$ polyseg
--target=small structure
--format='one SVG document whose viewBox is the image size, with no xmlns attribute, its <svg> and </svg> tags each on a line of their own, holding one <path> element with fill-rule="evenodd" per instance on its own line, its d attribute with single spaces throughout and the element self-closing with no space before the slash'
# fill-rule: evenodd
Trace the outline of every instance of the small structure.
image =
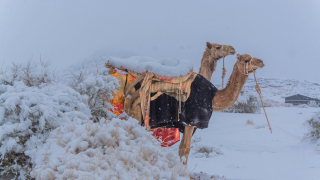
<svg viewBox="0 0 320 180">
<path fill-rule="evenodd" d="M 298 94 L 295 95 L 287 97 L 285 97 L 285 103 L 289 103 L 294 105 L 305 104 L 309 104 L 310 102 L 314 102 L 319 105 L 320 101 L 319 99 L 309 97 Z"/>
</svg>

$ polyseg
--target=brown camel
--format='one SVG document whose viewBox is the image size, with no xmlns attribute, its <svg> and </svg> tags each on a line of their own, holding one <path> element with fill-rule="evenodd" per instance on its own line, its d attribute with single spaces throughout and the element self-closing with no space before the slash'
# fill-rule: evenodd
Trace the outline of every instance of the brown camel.
<svg viewBox="0 0 320 180">
<path fill-rule="evenodd" d="M 187 100 L 178 103 L 183 105 L 184 108 L 179 121 L 179 117 L 175 117 L 179 111 L 174 110 L 178 100 L 165 94 L 176 88 L 170 86 L 181 87 L 181 83 L 168 84 L 165 82 L 156 82 L 164 85 L 149 93 L 158 93 L 151 98 L 149 107 L 153 108 L 149 117 L 157 122 L 157 120 L 166 120 L 171 119 L 169 124 L 163 124 L 164 122 L 159 122 L 160 126 L 156 124 L 150 125 L 154 127 L 154 128 L 163 126 L 168 127 L 168 126 L 178 128 L 180 132 L 183 132 L 183 137 L 180 144 L 179 153 L 181 159 L 185 159 L 184 164 L 187 164 L 187 161 L 190 149 L 191 138 L 195 127 L 202 129 L 207 127 L 211 116 L 212 111 L 220 111 L 229 108 L 236 101 L 249 74 L 255 70 L 264 66 L 263 62 L 256 58 L 252 58 L 248 55 L 237 55 L 238 60 L 235 65 L 233 72 L 229 80 L 227 87 L 222 90 L 217 90 L 210 82 L 211 76 L 216 67 L 217 60 L 228 55 L 232 55 L 236 52 L 232 46 L 222 45 L 207 42 L 207 47 L 201 62 L 201 66 L 199 74 L 191 73 L 190 80 L 192 82 L 189 90 L 190 96 Z M 124 111 L 129 115 L 139 120 L 143 126 L 143 120 L 141 111 L 140 86 L 136 87 L 135 82 L 125 84 L 128 85 L 121 90 L 127 94 L 124 103 Z M 143 84 L 145 77 L 142 75 L 136 77 L 135 81 Z M 119 81 L 123 81 L 124 78 L 120 74 Z M 154 118 L 151 114 L 161 116 Z M 183 86 L 183 90 L 189 89 Z"/>
<path fill-rule="evenodd" d="M 241 55 L 237 54 L 237 61 L 234 66 L 233 71 L 226 87 L 221 90 L 217 90 L 216 94 L 213 99 L 212 104 L 213 111 L 220 111 L 224 110 L 228 108 L 234 104 L 238 98 L 241 91 L 247 79 L 249 74 L 256 70 L 256 69 L 264 67 L 264 64 L 262 60 L 254 58 L 247 54 Z M 190 125 L 186 125 L 180 145 L 179 150 L 179 155 L 181 159 L 185 159 L 184 163 L 186 166 L 190 150 L 191 140 L 192 135 L 195 127 Z M 201 70 L 200 74 L 209 80 L 212 75 L 206 72 L 214 72 L 208 68 L 215 68 L 216 61 L 211 61 L 211 65 L 205 64 L 206 62 L 202 61 L 200 70 Z"/>
<path fill-rule="evenodd" d="M 203 55 L 203 57 L 201 61 L 201 66 L 199 71 L 199 75 L 200 74 L 210 81 L 211 79 L 211 77 L 216 68 L 217 62 L 217 61 L 223 57 L 227 57 L 226 56 L 235 54 L 235 50 L 232 46 L 226 45 L 220 45 L 216 43 L 210 43 L 208 42 L 206 43 L 207 47 Z"/>
</svg>

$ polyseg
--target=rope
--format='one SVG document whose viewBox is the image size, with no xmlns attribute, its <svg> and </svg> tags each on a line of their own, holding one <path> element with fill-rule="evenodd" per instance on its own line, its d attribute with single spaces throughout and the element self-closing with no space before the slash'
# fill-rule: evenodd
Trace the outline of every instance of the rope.
<svg viewBox="0 0 320 180">
<path fill-rule="evenodd" d="M 255 70 L 252 72 L 254 72 L 254 76 L 255 78 L 256 84 L 255 88 L 258 93 L 260 97 L 261 103 L 264 110 L 265 115 L 269 126 L 270 131 L 272 134 L 272 129 L 269 122 L 265 108 L 262 100 L 261 94 L 261 90 L 257 82 L 256 75 L 255 74 Z"/>
<path fill-rule="evenodd" d="M 255 70 L 252 69 L 252 65 L 251 63 L 253 58 L 250 58 L 252 59 L 248 62 L 243 63 L 244 65 L 244 69 L 243 73 L 239 67 L 239 66 L 237 62 L 237 66 L 240 72 L 245 75 L 249 75 L 249 65 L 251 69 L 254 73 L 254 77 L 256 82 L 256 84 L 255 88 L 259 95 L 263 109 L 264 109 L 264 111 L 269 127 L 271 133 L 272 133 L 272 129 L 269 122 L 265 108 L 263 102 L 261 94 L 261 90 L 258 84 L 255 73 Z"/>
<path fill-rule="evenodd" d="M 181 96 L 183 92 L 182 80 L 180 77 L 180 85 L 178 94 L 179 98 L 179 102 L 178 115 L 178 121 L 180 121 L 180 117 L 179 116 L 181 113 L 181 103 L 182 99 L 181 101 Z"/>
<path fill-rule="evenodd" d="M 225 56 L 223 56 L 223 62 L 222 75 L 222 90 L 224 87 L 224 79 L 226 74 L 225 61 Z"/>
<path fill-rule="evenodd" d="M 155 74 L 151 73 L 148 72 L 145 76 L 143 81 L 141 85 L 140 91 L 139 91 L 141 102 L 141 110 L 143 118 L 145 122 L 145 127 L 148 129 L 150 129 L 149 123 L 150 107 L 150 87 L 152 82 L 152 78 L 154 75 Z"/>
</svg>

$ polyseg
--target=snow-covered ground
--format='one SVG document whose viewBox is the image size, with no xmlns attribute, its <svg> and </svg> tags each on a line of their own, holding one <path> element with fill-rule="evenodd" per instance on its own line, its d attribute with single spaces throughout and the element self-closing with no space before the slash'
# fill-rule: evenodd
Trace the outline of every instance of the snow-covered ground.
<svg viewBox="0 0 320 180">
<path fill-rule="evenodd" d="M 303 180 L 320 180 L 320 154 L 315 145 L 307 141 L 303 141 L 304 135 L 308 132 L 304 122 L 312 117 L 314 113 L 319 112 L 320 108 L 277 107 L 266 108 L 267 114 L 274 133 L 270 133 L 263 110 L 257 114 L 244 114 L 234 113 L 214 112 L 210 121 L 209 128 L 202 130 L 197 130 L 193 137 L 194 148 L 191 149 L 188 166 L 193 172 L 203 172 L 212 175 L 224 176 L 228 179 L 237 180 Z M 208 158 L 198 155 L 202 153 L 195 153 L 196 149 L 201 146 L 213 148 L 213 152 L 209 154 Z M 247 124 L 248 119 L 252 121 L 253 125 Z"/>
<path fill-rule="evenodd" d="M 169 148 L 161 148 L 160 143 L 133 120 L 125 122 L 115 118 L 111 120 L 113 116 L 107 109 L 112 107 L 106 103 L 105 107 L 101 106 L 104 100 L 108 101 L 112 97 L 111 92 L 118 87 L 115 78 L 111 77 L 103 66 L 106 61 L 98 58 L 93 62 L 84 63 L 80 66 L 73 67 L 69 85 L 67 76 L 63 76 L 66 83 L 50 74 L 45 65 L 31 67 L 28 76 L 20 71 L 13 70 L 0 75 L 0 153 L 2 160 L 10 162 L 7 157 L 16 158 L 11 152 L 21 153 L 31 158 L 25 160 L 27 165 L 11 167 L 19 170 L 20 174 L 29 173 L 28 164 L 32 163 L 32 175 L 40 179 L 61 179 L 65 177 L 83 179 L 87 177 L 94 177 L 104 179 L 126 179 L 136 177 L 132 179 L 189 179 L 189 173 L 192 178 L 198 180 L 214 179 L 219 180 L 278 180 L 298 180 L 302 179 L 313 180 L 320 180 L 320 148 L 309 140 L 305 140 L 305 134 L 310 132 L 305 124 L 315 113 L 320 112 L 320 108 L 284 107 L 284 97 L 296 94 L 301 94 L 316 98 L 320 97 L 320 85 L 306 81 L 286 80 L 270 78 L 262 78 L 258 79 L 262 92 L 262 97 L 265 102 L 279 107 L 267 107 L 266 109 L 273 131 L 271 135 L 263 110 L 255 114 L 246 114 L 219 112 L 214 112 L 208 128 L 203 130 L 197 130 L 192 139 L 191 150 L 188 162 L 187 170 L 185 170 L 178 156 L 179 143 Z M 238 100 L 244 100 L 250 95 L 258 96 L 254 89 L 255 83 L 253 79 L 248 79 Z M 107 117 L 109 125 L 92 123 L 93 117 Z M 7 167 L 1 162 L 0 173 Z M 101 164 L 94 159 L 101 159 L 106 158 Z M 21 137 L 26 137 L 25 142 L 20 141 Z M 56 121 L 61 127 L 57 129 Z M 103 99 L 103 95 L 107 95 L 107 99 Z M 109 138 L 109 144 L 104 141 Z M 214 84 L 219 88 L 219 84 Z"/>
<path fill-rule="evenodd" d="M 257 81 L 262 91 L 262 98 L 265 100 L 272 101 L 280 103 L 284 103 L 285 101 L 285 97 L 291 96 L 294 95 L 299 94 L 314 98 L 320 98 L 320 84 L 311 82 L 309 81 L 301 81 L 293 79 L 268 78 L 259 78 L 259 74 L 257 72 Z M 254 79 L 253 75 L 249 75 L 249 77 L 242 90 L 242 96 L 245 97 L 249 95 L 250 94 L 257 95 L 256 91 L 255 90 L 256 83 Z M 213 83 L 218 89 L 221 89 L 221 84 L 217 84 Z M 241 95 L 240 98 L 241 100 Z"/>
</svg>

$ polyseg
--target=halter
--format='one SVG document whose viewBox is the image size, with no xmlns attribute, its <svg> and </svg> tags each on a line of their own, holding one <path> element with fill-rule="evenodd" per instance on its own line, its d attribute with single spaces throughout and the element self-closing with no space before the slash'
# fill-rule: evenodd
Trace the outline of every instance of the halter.
<svg viewBox="0 0 320 180">
<path fill-rule="evenodd" d="M 239 65 L 237 62 L 237 66 L 240 72 L 244 75 L 249 75 L 249 64 L 252 71 L 254 71 L 256 70 L 253 70 L 252 65 L 252 59 L 254 58 L 251 58 L 249 62 L 245 62 L 243 63 L 239 61 L 239 63 L 243 64 L 243 70 L 245 71 L 241 71 L 240 67 L 239 69 Z"/>
</svg>

